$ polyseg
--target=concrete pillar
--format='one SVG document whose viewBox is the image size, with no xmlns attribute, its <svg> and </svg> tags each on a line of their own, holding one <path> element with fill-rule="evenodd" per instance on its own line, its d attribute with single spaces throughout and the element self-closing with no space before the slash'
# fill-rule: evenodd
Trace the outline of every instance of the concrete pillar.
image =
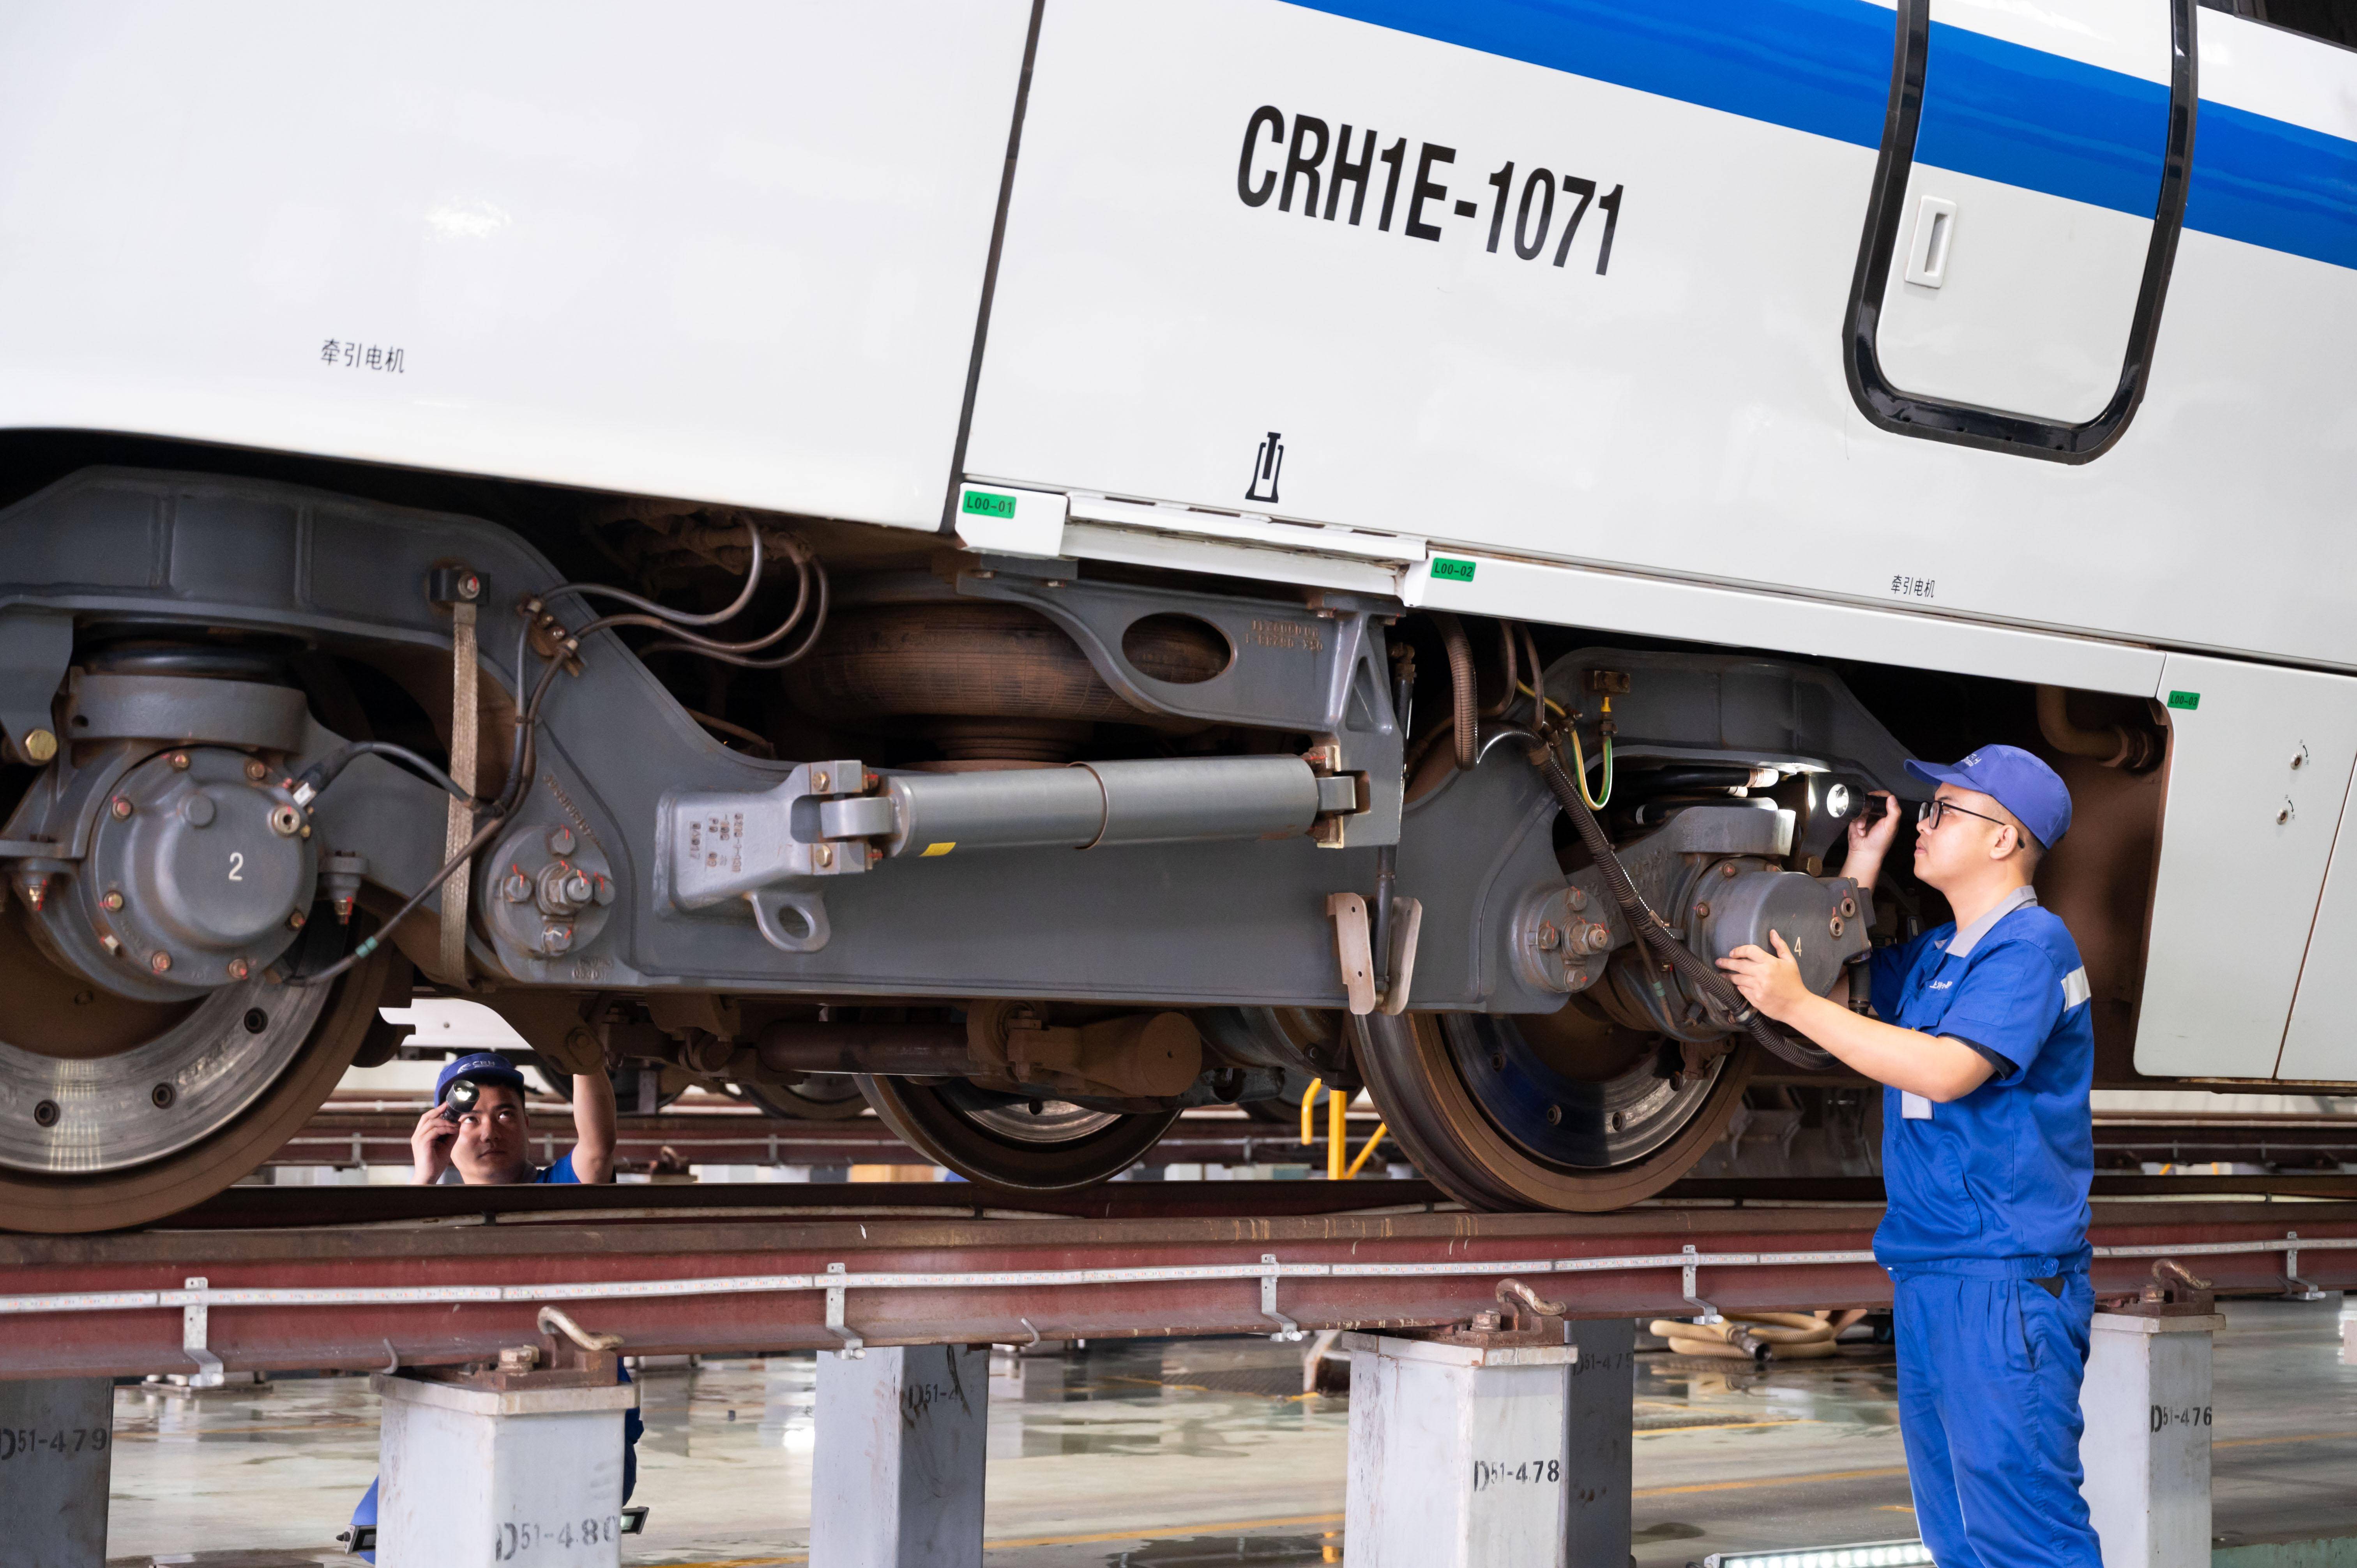
<svg viewBox="0 0 2357 1568">
<path fill-rule="evenodd" d="M 1566 1412 L 1566 1461 L 1570 1480 L 1564 1493 L 1563 1536 L 1566 1568 L 1621 1568 L 1631 1561 L 1635 1321 L 1624 1319 L 1571 1321 L 1566 1327 L 1578 1354 L 1570 1370 Z"/>
<path fill-rule="evenodd" d="M 934 1346 L 868 1348 L 862 1356 L 823 1352 L 818 1360 L 811 1544 L 811 1561 L 834 1568 L 979 1568 L 982 1563 L 989 1373 L 988 1346 Z"/>
<path fill-rule="evenodd" d="M 376 1546 L 378 1568 L 617 1568 L 620 1558 L 624 1413 L 638 1403 L 636 1384 L 498 1390 L 377 1373 L 371 1387 L 381 1398 L 381 1481 Z"/>
<path fill-rule="evenodd" d="M 2212 1334 L 2226 1321 L 2216 1314 L 2147 1316 L 2099 1313 L 2094 1316 L 2082 1402 L 2085 1424 L 2080 1454 L 2085 1475 L 2083 1489 L 2101 1543 L 2104 1568 L 2209 1568 L 2211 1554 Z"/>
<path fill-rule="evenodd" d="M 1351 1568 L 1565 1568 L 1567 1495 L 1578 1487 L 1567 1450 L 1570 1372 L 1578 1350 L 1569 1344 L 1488 1346 L 1351 1334 L 1342 1341 L 1351 1357 L 1350 1445 L 1345 1532 Z"/>
<path fill-rule="evenodd" d="M 13 1568 L 102 1568 L 105 1557 L 111 1461 L 113 1389 L 108 1378 L 0 1381 L 0 1558 Z"/>
</svg>

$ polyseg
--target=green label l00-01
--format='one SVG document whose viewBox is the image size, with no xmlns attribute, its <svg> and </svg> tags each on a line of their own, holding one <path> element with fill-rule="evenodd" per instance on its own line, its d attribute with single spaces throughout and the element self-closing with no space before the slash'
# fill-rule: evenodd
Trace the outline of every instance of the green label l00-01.
<svg viewBox="0 0 2357 1568">
<path fill-rule="evenodd" d="M 2169 693 L 2166 706 L 2170 709 L 2190 711 L 2198 709 L 2201 699 L 2200 693 L 2187 691 L 2173 691 Z"/>
<path fill-rule="evenodd" d="M 1014 518 L 1017 509 L 1017 499 L 1014 496 L 976 490 L 966 490 L 963 495 L 962 508 L 963 513 L 1006 519 Z"/>
<path fill-rule="evenodd" d="M 1431 561 L 1430 575 L 1433 578 L 1469 583 L 1475 576 L 1476 562 L 1453 558 L 1435 558 Z"/>
</svg>

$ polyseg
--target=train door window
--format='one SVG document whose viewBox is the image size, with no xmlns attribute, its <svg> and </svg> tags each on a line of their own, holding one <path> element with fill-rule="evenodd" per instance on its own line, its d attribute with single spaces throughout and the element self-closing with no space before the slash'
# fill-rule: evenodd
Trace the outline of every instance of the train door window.
<svg viewBox="0 0 2357 1568">
<path fill-rule="evenodd" d="M 2191 0 L 2054 0 L 2031 8 L 1993 0 L 1900 0 L 1900 44 L 1874 204 L 1854 296 L 1852 385 L 1866 413 L 1886 427 L 2079 461 L 2098 454 L 2124 428 L 2138 397 L 2182 208 L 2183 166 L 2191 111 Z"/>
</svg>

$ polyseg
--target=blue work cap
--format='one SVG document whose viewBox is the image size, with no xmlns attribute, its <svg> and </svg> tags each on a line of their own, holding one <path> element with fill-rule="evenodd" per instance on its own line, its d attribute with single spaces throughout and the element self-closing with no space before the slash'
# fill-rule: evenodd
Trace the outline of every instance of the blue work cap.
<svg viewBox="0 0 2357 1568">
<path fill-rule="evenodd" d="M 483 1083 L 500 1084 L 510 1087 L 521 1096 L 526 1093 L 525 1079 L 511 1059 L 498 1052 L 479 1052 L 454 1059 L 442 1069 L 436 1086 L 435 1102 L 440 1105 L 453 1083 L 462 1078 Z"/>
<path fill-rule="evenodd" d="M 2047 763 L 2026 750 L 2007 745 L 1990 745 L 1974 751 L 1956 764 L 1942 767 L 1909 759 L 1904 766 L 1909 773 L 1935 784 L 1945 783 L 1989 796 L 2013 814 L 2041 846 L 2051 847 L 2068 831 L 2072 817 L 2072 801 L 2065 783 Z"/>
</svg>

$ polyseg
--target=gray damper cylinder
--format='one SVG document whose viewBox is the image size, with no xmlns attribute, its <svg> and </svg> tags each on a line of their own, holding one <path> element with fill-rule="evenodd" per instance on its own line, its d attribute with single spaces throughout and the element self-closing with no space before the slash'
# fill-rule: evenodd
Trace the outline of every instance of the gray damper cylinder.
<svg viewBox="0 0 2357 1568">
<path fill-rule="evenodd" d="M 1089 847 L 1272 837 L 1308 832 L 1320 805 L 1316 774 L 1295 756 L 1128 760 L 978 773 L 889 775 L 887 784 L 898 824 L 888 849 L 892 855 L 925 856 L 978 848 Z"/>
</svg>

